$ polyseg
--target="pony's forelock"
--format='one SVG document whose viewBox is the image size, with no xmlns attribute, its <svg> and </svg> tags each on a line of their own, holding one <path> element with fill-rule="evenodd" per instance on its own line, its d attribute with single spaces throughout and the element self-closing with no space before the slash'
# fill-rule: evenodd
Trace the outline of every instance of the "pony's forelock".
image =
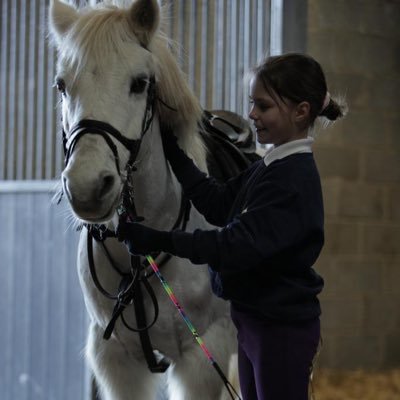
<svg viewBox="0 0 400 400">
<path fill-rule="evenodd" d="M 126 41 L 136 41 L 134 33 L 129 29 L 129 25 L 126 16 L 126 11 L 113 6 L 103 5 L 101 8 L 100 5 L 94 8 L 86 8 L 80 11 L 80 16 L 68 32 L 59 48 L 59 52 L 62 57 L 64 63 L 75 70 L 78 75 L 82 69 L 90 60 L 98 68 L 107 68 L 107 63 L 103 61 L 107 59 L 107 54 L 108 48 L 121 56 L 121 61 L 123 61 L 123 48 L 122 44 Z"/>
</svg>

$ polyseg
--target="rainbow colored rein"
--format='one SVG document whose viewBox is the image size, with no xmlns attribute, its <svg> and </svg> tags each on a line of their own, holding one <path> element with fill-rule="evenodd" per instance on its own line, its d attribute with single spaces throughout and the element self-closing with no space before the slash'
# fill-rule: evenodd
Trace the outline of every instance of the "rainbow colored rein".
<svg viewBox="0 0 400 400">
<path fill-rule="evenodd" d="M 226 377 L 206 346 L 180 304 L 179 303 L 173 291 L 161 273 L 159 269 L 152 256 L 148 255 L 147 254 L 146 258 L 154 272 L 156 274 L 168 295 L 170 299 L 173 303 L 179 312 L 192 334 L 204 353 L 223 381 L 232 399 L 235 400 L 235 395 L 237 399 L 242 400 Z"/>
</svg>

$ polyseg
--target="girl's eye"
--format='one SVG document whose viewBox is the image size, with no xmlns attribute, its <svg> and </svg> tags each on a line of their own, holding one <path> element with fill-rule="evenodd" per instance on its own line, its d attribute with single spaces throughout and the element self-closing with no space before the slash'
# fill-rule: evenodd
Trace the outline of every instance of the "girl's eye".
<svg viewBox="0 0 400 400">
<path fill-rule="evenodd" d="M 267 105 L 255 103 L 256 102 L 251 102 L 252 107 L 256 107 L 260 112 L 264 112 L 268 110 L 269 107 Z"/>
<path fill-rule="evenodd" d="M 270 104 L 269 104 L 265 102 L 257 102 L 256 105 L 261 112 L 265 112 L 266 111 L 270 108 Z"/>
<path fill-rule="evenodd" d="M 135 94 L 139 94 L 143 92 L 146 87 L 148 81 L 147 78 L 141 77 L 137 78 L 132 78 L 131 84 L 130 87 L 130 94 L 134 93 Z"/>
<path fill-rule="evenodd" d="M 67 94 L 66 93 L 66 85 L 64 80 L 60 78 L 56 80 L 56 86 L 58 91 L 63 95 Z"/>
<path fill-rule="evenodd" d="M 264 103 L 265 102 L 260 102 L 256 100 L 250 99 L 249 102 L 252 108 L 253 107 L 257 107 L 258 110 L 262 112 L 266 111 L 269 107 L 269 105 Z"/>
</svg>

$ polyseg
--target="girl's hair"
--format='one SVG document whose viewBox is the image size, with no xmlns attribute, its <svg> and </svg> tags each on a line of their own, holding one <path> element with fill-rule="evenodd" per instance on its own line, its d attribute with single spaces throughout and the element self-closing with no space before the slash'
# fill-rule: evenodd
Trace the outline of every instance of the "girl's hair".
<svg viewBox="0 0 400 400">
<path fill-rule="evenodd" d="M 269 57 L 265 60 L 253 70 L 253 76 L 261 81 L 265 89 L 271 97 L 276 99 L 276 95 L 284 102 L 286 98 L 297 104 L 303 101 L 307 101 L 310 105 L 310 125 L 312 126 L 315 120 L 319 116 L 325 117 L 332 122 L 345 115 L 347 111 L 347 105 L 343 99 L 335 99 L 330 96 L 328 92 L 325 76 L 320 64 L 310 56 L 304 54 L 294 53 L 289 53 L 282 55 Z M 327 104 L 324 104 L 326 99 L 328 100 Z"/>
</svg>

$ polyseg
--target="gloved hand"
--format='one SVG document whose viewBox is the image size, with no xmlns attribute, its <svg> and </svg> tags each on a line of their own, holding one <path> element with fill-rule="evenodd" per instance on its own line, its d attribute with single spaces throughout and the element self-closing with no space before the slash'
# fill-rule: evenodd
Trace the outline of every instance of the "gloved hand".
<svg viewBox="0 0 400 400">
<path fill-rule="evenodd" d="M 192 200 L 190 196 L 191 188 L 197 185 L 197 183 L 204 180 L 207 176 L 205 173 L 198 169 L 191 158 L 187 156 L 183 150 L 179 146 L 177 142 L 177 137 L 169 130 L 165 128 L 161 133 L 164 152 L 167 159 L 175 175 L 182 186 L 186 195 Z"/>
<path fill-rule="evenodd" d="M 145 226 L 138 223 L 120 222 L 116 231 L 117 239 L 126 245 L 130 254 L 135 255 L 147 255 L 157 251 L 163 251 L 174 255 L 174 247 L 171 232 L 159 231 Z"/>
<path fill-rule="evenodd" d="M 175 164 L 178 163 L 178 165 L 183 162 L 187 161 L 186 159 L 190 160 L 179 146 L 177 142 L 177 137 L 173 134 L 174 133 L 165 127 L 161 132 L 162 141 L 163 145 L 164 152 L 167 158 L 170 162 L 175 160 Z"/>
<path fill-rule="evenodd" d="M 195 264 L 200 264 L 211 263 L 217 266 L 218 255 L 217 236 L 217 230 L 205 231 L 197 230 L 192 233 L 177 230 L 169 232 L 156 230 L 142 225 L 138 223 L 121 222 L 116 230 L 116 234 L 119 241 L 124 242 L 129 251 L 132 255 L 148 255 L 157 251 L 162 251 L 170 254 L 176 256 L 189 259 Z"/>
</svg>

